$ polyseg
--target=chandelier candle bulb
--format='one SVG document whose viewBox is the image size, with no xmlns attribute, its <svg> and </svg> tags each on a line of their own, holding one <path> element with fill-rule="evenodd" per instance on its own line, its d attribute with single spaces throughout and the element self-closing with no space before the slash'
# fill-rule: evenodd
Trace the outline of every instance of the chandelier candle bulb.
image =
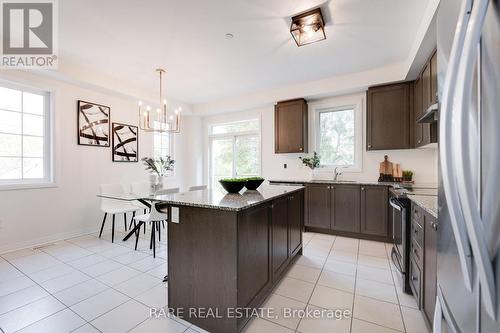
<svg viewBox="0 0 500 333">
<path fill-rule="evenodd" d="M 159 108 L 156 108 L 156 115 L 153 114 L 153 126 L 151 126 L 151 120 L 150 115 L 151 107 L 149 106 L 146 107 L 148 114 L 144 116 L 144 120 L 141 125 L 142 113 L 142 103 L 143 102 L 139 101 L 139 123 L 141 130 L 149 132 L 170 133 L 180 133 L 180 116 L 177 111 L 175 111 L 176 117 L 172 115 L 169 117 L 168 107 L 167 103 L 167 99 L 163 99 L 163 75 L 167 72 L 163 69 L 160 68 L 156 70 L 159 75 L 160 82 L 160 99 Z"/>
</svg>

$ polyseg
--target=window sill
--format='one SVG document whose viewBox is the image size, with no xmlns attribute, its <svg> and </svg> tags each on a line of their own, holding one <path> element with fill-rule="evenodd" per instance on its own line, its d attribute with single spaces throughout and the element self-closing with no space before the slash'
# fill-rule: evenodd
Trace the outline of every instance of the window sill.
<svg viewBox="0 0 500 333">
<path fill-rule="evenodd" d="M 34 183 L 30 183 L 8 184 L 0 184 L 0 191 L 6 191 L 21 190 L 36 189 L 53 188 L 57 188 L 58 186 L 59 185 L 54 182 L 32 182 Z"/>
</svg>

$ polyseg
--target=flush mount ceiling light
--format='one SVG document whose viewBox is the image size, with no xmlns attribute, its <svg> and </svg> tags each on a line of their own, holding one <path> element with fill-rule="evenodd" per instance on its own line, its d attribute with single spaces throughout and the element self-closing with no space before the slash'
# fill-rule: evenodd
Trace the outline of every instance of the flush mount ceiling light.
<svg viewBox="0 0 500 333">
<path fill-rule="evenodd" d="M 324 28 L 324 21 L 320 7 L 306 12 L 292 17 L 292 21 L 290 31 L 298 47 L 309 44 L 326 39 L 326 36 Z"/>
<path fill-rule="evenodd" d="M 144 111 L 143 107 L 143 103 L 139 100 L 139 124 L 141 129 L 148 132 L 173 133 L 180 133 L 180 115 L 181 107 L 176 108 L 174 111 L 169 111 L 167 104 L 167 100 L 163 98 L 163 75 L 167 72 L 163 69 L 160 68 L 155 70 L 159 74 L 160 104 L 163 108 L 158 108 L 154 112 L 149 104 Z"/>
</svg>

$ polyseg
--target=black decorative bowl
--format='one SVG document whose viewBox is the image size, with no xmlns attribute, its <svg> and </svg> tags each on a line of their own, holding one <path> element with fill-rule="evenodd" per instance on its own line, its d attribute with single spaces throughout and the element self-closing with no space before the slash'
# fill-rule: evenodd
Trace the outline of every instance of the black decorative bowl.
<svg viewBox="0 0 500 333">
<path fill-rule="evenodd" d="M 262 178 L 260 179 L 248 179 L 246 182 L 245 187 L 249 190 L 256 190 L 264 181 L 264 179 Z"/>
<path fill-rule="evenodd" d="M 219 180 L 220 183 L 225 190 L 229 193 L 239 193 L 240 190 L 245 186 L 246 180 L 235 181 L 233 180 L 231 181 Z"/>
</svg>

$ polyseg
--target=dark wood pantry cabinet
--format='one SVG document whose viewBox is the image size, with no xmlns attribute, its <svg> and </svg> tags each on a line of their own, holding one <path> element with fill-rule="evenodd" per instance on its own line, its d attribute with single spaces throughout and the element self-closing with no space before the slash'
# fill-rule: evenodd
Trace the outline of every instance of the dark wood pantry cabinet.
<svg viewBox="0 0 500 333">
<path fill-rule="evenodd" d="M 411 147 L 410 133 L 411 105 L 410 93 L 413 85 L 409 82 L 398 83 L 380 86 L 370 87 L 367 93 L 367 135 L 366 150 L 373 150 L 408 149 Z"/>
<path fill-rule="evenodd" d="M 303 99 L 295 99 L 293 100 L 278 102 L 275 106 L 275 153 L 307 153 L 308 149 L 308 109 L 307 102 Z"/>
</svg>

